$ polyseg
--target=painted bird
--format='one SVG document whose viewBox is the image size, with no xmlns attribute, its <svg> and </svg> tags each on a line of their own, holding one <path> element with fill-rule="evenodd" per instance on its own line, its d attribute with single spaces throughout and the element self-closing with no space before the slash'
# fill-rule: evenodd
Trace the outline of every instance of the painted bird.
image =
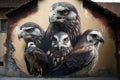
<svg viewBox="0 0 120 80">
<path fill-rule="evenodd" d="M 41 49 L 37 48 L 35 44 L 33 43 L 35 42 L 28 42 L 27 51 L 26 49 L 24 56 L 25 54 L 25 59 L 27 63 L 28 65 L 29 63 L 30 68 L 30 72 L 28 72 L 32 75 L 38 76 L 42 76 L 47 72 L 45 71 L 49 70 L 49 63 L 47 55 L 45 55 L 45 54 Z"/>
<path fill-rule="evenodd" d="M 90 30 L 86 30 L 88 31 L 85 31 L 81 37 L 78 42 L 75 46 L 74 48 L 71 52 L 71 54 L 66 57 L 65 60 L 62 65 L 56 68 L 48 74 L 51 76 L 61 76 L 68 75 L 75 72 L 82 70 L 86 70 L 84 71 L 90 73 L 95 66 L 97 64 L 99 55 L 98 52 L 100 44 L 101 43 L 105 42 L 104 41 L 102 34 L 98 31 Z"/>
<path fill-rule="evenodd" d="M 66 56 L 68 56 L 70 52 L 72 49 L 72 45 L 69 37 L 67 33 L 63 32 L 59 32 L 57 33 L 53 36 L 51 46 L 49 50 L 47 52 L 47 56 L 48 54 L 50 61 L 51 59 L 51 66 L 52 64 L 51 69 L 52 69 L 60 65 L 61 65 L 64 60 Z"/>
<path fill-rule="evenodd" d="M 42 38 L 43 38 L 45 31 L 37 24 L 33 22 L 26 22 L 28 23 L 24 23 L 21 27 L 20 25 L 20 31 L 18 33 L 18 38 L 20 39 L 24 39 L 24 40 L 27 46 L 28 41 L 29 42 L 34 42 L 34 44 L 38 47 L 40 47 Z"/>
<path fill-rule="evenodd" d="M 20 25 L 20 31 L 18 33 L 18 38 L 20 39 L 24 39 L 24 40 L 26 44 L 24 52 L 27 52 L 25 51 L 30 52 L 28 50 L 32 51 L 33 50 L 34 52 L 34 49 L 37 50 L 39 49 L 35 49 L 37 48 L 42 49 L 40 47 L 42 42 L 41 41 L 43 37 L 45 32 L 44 31 L 39 25 L 33 22 L 26 22 L 28 23 L 24 23 L 21 27 Z M 25 57 L 25 60 L 28 72 L 31 74 L 32 74 L 31 69 L 30 71 L 31 67 Z M 33 42 L 36 47 L 31 49 L 32 50 L 29 49 L 28 44 L 29 42 Z M 41 51 L 40 52 L 41 54 Z"/>
<path fill-rule="evenodd" d="M 51 6 L 49 18 L 49 25 L 47 31 L 46 30 L 45 35 L 43 39 L 43 44 L 45 44 L 45 47 L 44 45 L 43 49 L 45 52 L 48 51 L 49 48 L 51 44 L 52 38 L 52 36 L 56 33 L 61 31 L 66 32 L 69 36 L 73 47 L 75 44 L 76 44 L 81 34 L 81 30 L 80 25 L 81 25 L 80 20 L 80 18 L 76 9 L 72 4 L 65 2 L 57 2 L 59 3 L 55 3 Z"/>
</svg>

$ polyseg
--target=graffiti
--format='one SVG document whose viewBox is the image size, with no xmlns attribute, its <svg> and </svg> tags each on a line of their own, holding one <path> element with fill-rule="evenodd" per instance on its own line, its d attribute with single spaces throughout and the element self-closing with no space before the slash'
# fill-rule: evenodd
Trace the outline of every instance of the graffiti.
<svg viewBox="0 0 120 80">
<path fill-rule="evenodd" d="M 65 76 L 73 74 L 78 75 L 76 74 L 83 75 L 91 75 L 91 74 L 96 72 L 102 68 L 108 69 L 110 68 L 114 69 L 114 65 L 109 65 L 111 57 L 114 53 L 114 41 L 108 37 L 109 33 L 108 34 L 109 29 L 106 20 L 102 21 L 98 18 L 102 16 L 100 14 L 98 17 L 94 17 L 91 12 L 87 9 L 83 8 L 83 5 L 80 1 L 80 5 L 76 4 L 69 3 L 69 1 L 65 2 L 59 2 L 51 3 L 51 5 L 46 7 L 45 9 L 49 9 L 51 10 L 45 12 L 41 6 L 45 6 L 41 4 L 39 0 L 35 7 L 32 3 L 28 3 L 33 6 L 32 7 L 28 6 L 31 10 L 29 13 L 29 9 L 26 13 L 21 8 L 16 9 L 16 10 L 9 14 L 10 30 L 9 32 L 8 30 L 8 35 L 9 39 L 8 40 L 7 53 L 8 53 L 6 58 L 8 71 L 5 72 L 9 74 L 8 75 L 18 76 L 47 77 L 45 76 L 52 77 Z M 13 16 L 14 12 L 19 13 L 14 16 Z M 112 54 L 108 56 L 105 55 L 108 53 Z M 22 11 L 23 12 L 25 13 L 21 15 Z M 114 63 L 114 60 L 110 63 Z M 14 74 L 10 74 L 11 71 Z M 105 60 L 103 59 L 108 59 L 109 60 Z M 77 2 L 79 1 L 75 1 L 75 3 Z M 32 14 L 32 10 L 34 11 Z M 104 43 L 104 45 L 102 44 L 100 43 Z M 107 45 L 112 45 L 110 46 Z M 114 59 L 113 57 L 111 58 Z M 12 71 L 17 71 L 15 72 Z"/>
<path fill-rule="evenodd" d="M 86 30 L 82 35 L 81 32 L 81 28 L 80 24 L 81 24 L 77 10 L 73 5 L 66 2 L 59 2 L 52 5 L 49 17 L 49 25 L 48 29 L 44 32 L 40 26 L 35 23 L 31 22 L 25 23 L 21 26 L 20 27 L 16 27 L 15 30 L 18 35 L 18 39 L 24 39 L 26 46 L 24 50 L 25 61 L 27 68 L 28 71 L 30 75 L 39 76 L 49 75 L 50 76 L 65 76 L 83 69 L 86 67 L 88 67 L 88 69 L 86 69 L 87 74 L 89 74 L 95 66 L 98 60 L 98 56 L 99 44 L 104 41 L 101 33 L 97 31 L 93 30 Z M 44 34 L 45 32 L 45 36 Z M 72 48 L 73 46 L 73 50 Z"/>
</svg>

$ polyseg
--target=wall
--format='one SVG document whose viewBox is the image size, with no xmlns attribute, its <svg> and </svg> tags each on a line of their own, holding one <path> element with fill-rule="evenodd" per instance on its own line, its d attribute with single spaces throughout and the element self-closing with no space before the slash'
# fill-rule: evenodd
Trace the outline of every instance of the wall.
<svg viewBox="0 0 120 80">
<path fill-rule="evenodd" d="M 4 72 L 5 68 L 5 64 L 6 66 L 4 56 L 6 53 L 6 49 L 5 45 L 7 36 L 7 32 L 5 33 L 0 33 L 0 64 L 1 62 L 0 67 L 0 74 L 2 74 L 3 75 L 5 71 Z M 0 19 L 7 19 L 6 15 L 5 17 L 5 12 L 7 12 L 7 9 L 0 9 Z M 1 28 L 1 24 L 0 26 Z"/>
<path fill-rule="evenodd" d="M 103 35 L 105 40 L 105 43 L 100 46 L 99 55 L 99 60 L 96 67 L 95 67 L 94 71 L 97 72 L 95 71 L 100 70 L 104 69 L 102 70 L 107 70 L 113 73 L 117 72 L 116 71 L 116 66 L 115 51 L 116 53 L 115 48 L 115 44 L 112 36 L 110 32 L 109 25 L 108 27 L 107 22 L 105 18 L 101 16 L 100 17 L 104 18 L 102 19 L 104 21 L 100 21 L 102 20 L 99 18 L 96 18 L 96 17 L 92 15 L 90 11 L 86 9 L 84 9 L 85 13 L 84 11 L 84 17 L 82 16 L 83 18 L 81 19 L 82 23 L 82 26 L 83 32 L 88 29 L 92 29 L 100 31 Z"/>
<path fill-rule="evenodd" d="M 102 69 L 103 70 L 107 70 L 113 73 L 117 72 L 116 71 L 116 63 L 114 53 L 115 55 L 115 46 L 114 41 L 112 37 L 109 32 L 108 25 L 105 23 L 107 22 L 106 20 L 104 24 L 99 18 L 96 18 L 96 17 L 92 15 L 90 11 L 84 8 L 83 9 L 82 2 L 78 0 L 61 0 L 61 1 L 65 1 L 70 3 L 74 5 L 77 9 L 79 13 L 80 19 L 81 17 L 81 22 L 82 32 L 83 32 L 88 29 L 90 29 L 99 30 L 103 35 L 105 39 L 105 43 L 101 45 L 99 52 L 99 61 L 93 72 L 93 73 L 97 72 L 97 71 Z M 12 44 L 13 44 L 15 48 L 15 52 L 14 52 L 12 57 L 14 58 L 17 65 L 23 72 L 28 73 L 26 67 L 24 60 L 24 48 L 25 44 L 23 40 L 18 40 L 17 32 L 17 28 L 21 26 L 23 24 L 27 22 L 34 22 L 38 24 L 45 30 L 47 29 L 49 22 L 49 17 L 50 7 L 53 3 L 58 2 L 59 2 L 59 0 L 43 0 L 38 2 L 38 11 L 30 14 L 25 17 L 22 18 L 17 20 L 14 24 L 12 21 L 11 28 L 13 29 L 11 37 L 13 42 Z"/>
<path fill-rule="evenodd" d="M 1 57 L 6 53 L 6 49 L 4 45 L 4 44 L 6 40 L 6 33 L 0 33 L 0 43 L 1 41 L 0 45 L 3 45 L 1 46 L 0 47 L 0 52 L 1 50 L 0 54 L 0 58 Z M 6 15 L 5 17 L 5 12 L 8 10 L 5 9 L 1 9 L 0 12 L 0 19 L 7 19 Z M 0 27 L 1 27 L 1 26 L 0 25 Z"/>
</svg>

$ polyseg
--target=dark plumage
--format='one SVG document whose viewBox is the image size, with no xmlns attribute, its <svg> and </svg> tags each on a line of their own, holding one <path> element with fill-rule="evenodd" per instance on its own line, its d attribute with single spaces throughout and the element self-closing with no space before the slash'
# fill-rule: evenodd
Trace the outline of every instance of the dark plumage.
<svg viewBox="0 0 120 80">
<path fill-rule="evenodd" d="M 57 33 L 52 37 L 52 41 L 50 49 L 47 51 L 47 56 L 48 54 L 50 61 L 51 59 L 51 69 L 52 69 L 59 66 L 60 65 L 61 65 L 64 60 L 66 56 L 68 56 L 70 52 L 72 49 L 72 45 L 69 37 L 67 33 L 63 32 L 59 32 Z"/>
<path fill-rule="evenodd" d="M 31 65 L 30 66 L 30 70 L 29 73 L 37 76 L 40 75 L 42 76 L 43 75 L 49 70 L 49 64 L 47 56 L 41 49 L 37 48 L 35 44 L 32 42 L 28 42 L 28 47 L 26 51 L 25 52 L 25 57 L 27 64 Z"/>
<path fill-rule="evenodd" d="M 44 51 L 47 51 L 49 48 L 51 43 L 52 37 L 55 33 L 62 31 L 67 33 L 69 36 L 73 47 L 75 45 L 81 34 L 80 29 L 81 29 L 80 26 L 80 21 L 78 13 L 76 9 L 73 5 L 66 2 L 59 2 L 54 4 L 51 6 L 51 8 L 49 18 L 49 22 L 50 22 L 47 30 L 43 39 L 43 44 L 45 44 L 43 48 Z"/>
<path fill-rule="evenodd" d="M 34 51 L 38 50 L 39 52 L 38 47 L 40 50 L 41 42 L 41 41 L 44 35 L 44 31 L 43 30 L 38 24 L 32 22 L 28 22 L 24 24 L 20 27 L 20 31 L 18 33 L 18 37 L 19 39 L 23 38 L 26 44 L 24 52 L 26 52 L 26 49 L 28 53 L 30 49 L 30 51 Z M 29 65 L 29 63 L 27 59 L 26 58 L 25 56 L 25 60 L 27 67 L 29 73 L 33 74 L 30 69 L 31 69 L 31 65 Z M 31 49 L 32 48 L 30 48 L 26 45 L 28 45 L 28 42 L 33 42 L 36 47 Z M 33 58 L 35 59 L 35 57 L 30 57 L 28 58 L 32 58 L 30 60 Z M 38 54 L 39 58 L 41 56 Z M 37 58 L 35 61 L 38 60 Z M 41 49 L 40 52 L 39 53 L 41 53 Z M 37 53 L 35 54 L 36 56 L 37 54 Z M 33 55 L 33 54 L 29 54 L 32 55 Z"/>
<path fill-rule="evenodd" d="M 50 75 L 55 76 L 61 76 L 70 74 L 76 72 L 80 70 L 86 70 L 84 71 L 89 73 L 92 70 L 96 64 L 98 60 L 98 51 L 100 42 L 104 42 L 103 38 L 100 32 L 91 30 L 86 30 L 88 31 L 85 31 L 78 42 L 75 46 L 73 50 L 72 49 L 71 54 L 66 57 L 65 60 L 62 65 L 58 67 L 52 71 L 51 70 Z"/>
<path fill-rule="evenodd" d="M 44 31 L 38 24 L 32 22 L 28 22 L 24 24 L 20 27 L 20 30 L 18 34 L 18 38 L 21 39 L 22 37 L 25 41 L 27 46 L 28 41 L 29 42 L 34 42 L 36 46 L 40 48 L 42 38 L 43 38 L 45 32 Z"/>
</svg>

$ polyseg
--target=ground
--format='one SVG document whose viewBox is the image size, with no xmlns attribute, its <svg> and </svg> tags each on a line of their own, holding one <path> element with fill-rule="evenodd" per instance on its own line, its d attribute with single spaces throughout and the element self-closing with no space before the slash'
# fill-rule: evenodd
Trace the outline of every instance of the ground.
<svg viewBox="0 0 120 80">
<path fill-rule="evenodd" d="M 120 80 L 119 78 L 115 77 L 93 77 L 79 78 L 23 78 L 9 77 L 0 77 L 0 80 Z"/>
</svg>

